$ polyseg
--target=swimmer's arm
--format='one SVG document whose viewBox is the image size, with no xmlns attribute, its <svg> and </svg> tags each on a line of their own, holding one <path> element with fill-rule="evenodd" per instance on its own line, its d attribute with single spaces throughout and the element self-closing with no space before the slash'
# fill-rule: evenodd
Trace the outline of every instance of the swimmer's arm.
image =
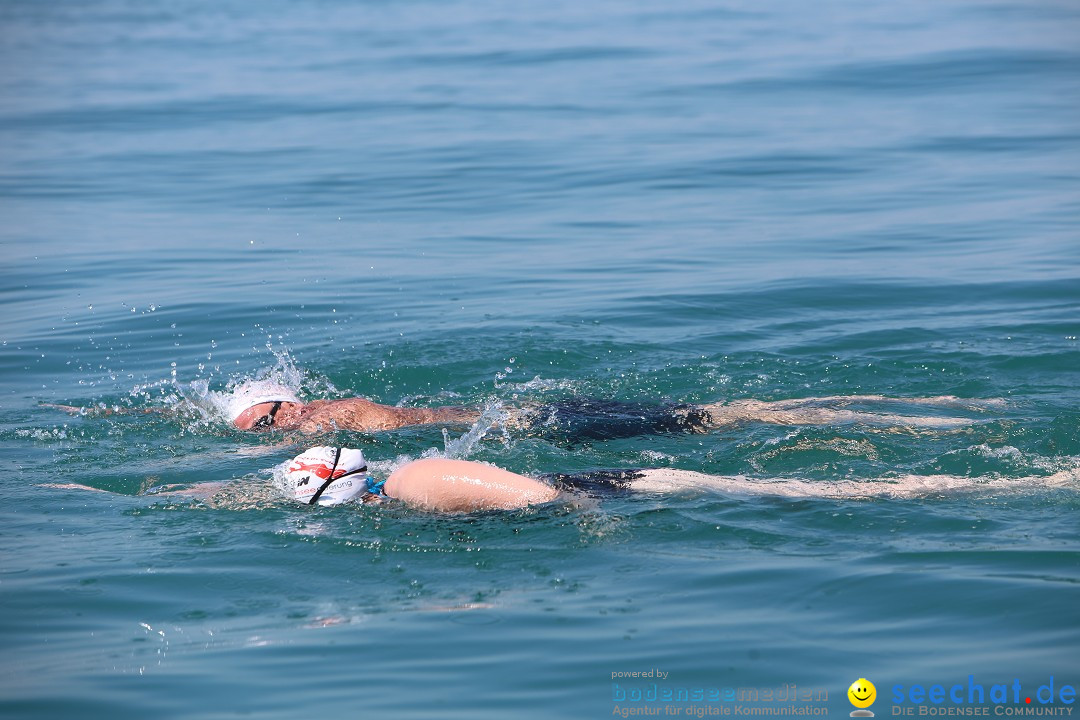
<svg viewBox="0 0 1080 720">
<path fill-rule="evenodd" d="M 111 494 L 109 491 L 77 483 L 44 483 L 39 486 L 54 489 L 77 490 Z"/>
<path fill-rule="evenodd" d="M 428 422 L 442 423 L 441 422 L 473 423 L 480 419 L 482 413 L 479 409 L 462 406 L 442 406 L 430 409 L 432 419 Z"/>
<path fill-rule="evenodd" d="M 84 407 L 50 403 L 40 403 L 40 407 L 45 407 L 57 409 L 72 414 L 98 415 L 107 416 L 118 414 L 140 414 L 163 413 L 173 413 L 173 409 L 161 407 L 139 408 L 122 407 L 118 406 L 110 407 Z"/>
<path fill-rule="evenodd" d="M 136 495 L 140 496 L 183 496 L 204 499 L 209 498 L 223 486 L 224 482 L 206 482 L 187 487 L 175 485 L 151 488 L 149 492 L 141 491 Z M 55 489 L 77 490 L 111 494 L 119 494 L 114 492 L 77 483 L 45 483 L 40 486 Z"/>
<path fill-rule="evenodd" d="M 391 430 L 407 426 L 439 423 L 468 424 L 479 418 L 479 411 L 463 407 L 447 406 L 431 408 L 402 408 L 383 405 L 361 398 L 352 398 L 341 400 L 316 402 L 311 404 L 311 409 L 302 416 L 294 427 L 302 432 L 311 433 L 336 429 L 366 431 Z"/>
<path fill-rule="evenodd" d="M 474 462 L 439 459 L 427 459 L 412 462 L 395 471 L 387 480 L 384 489 L 388 496 L 425 510 L 453 512 L 499 509 L 514 509 L 551 501 L 559 495 L 557 490 L 536 480 L 495 467 Z"/>
</svg>

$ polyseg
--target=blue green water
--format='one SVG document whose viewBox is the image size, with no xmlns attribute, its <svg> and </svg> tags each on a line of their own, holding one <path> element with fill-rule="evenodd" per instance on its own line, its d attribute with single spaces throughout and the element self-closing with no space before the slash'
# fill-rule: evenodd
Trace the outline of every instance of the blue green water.
<svg viewBox="0 0 1080 720">
<path fill-rule="evenodd" d="M 877 717 L 891 714 L 891 686 L 942 683 L 1080 683 L 1080 484 L 1042 481 L 1080 467 L 1080 12 L 1068 1 L 673 3 L 326 2 L 0 2 L 0 455 L 7 470 L 0 481 L 0 715 L 7 717 L 609 717 L 620 702 L 614 673 L 662 669 L 667 687 L 825 687 L 830 717 L 848 716 L 847 685 L 863 676 L 878 685 Z M 808 428 L 751 424 L 723 432 L 590 441 L 433 427 L 318 437 L 361 447 L 380 469 L 435 451 L 532 474 L 624 467 L 672 467 L 781 483 L 953 475 L 985 489 L 872 499 L 687 491 L 573 500 L 520 512 L 439 517 L 396 507 L 299 508 L 271 492 L 272 469 L 303 447 L 298 437 L 236 433 L 206 398 L 268 370 L 297 383 L 306 398 L 360 395 L 390 404 L 507 406 L 583 395 L 636 401 L 691 402 L 868 394 L 1006 399 L 1002 408 L 958 413 L 975 423 L 951 429 L 842 424 Z M 225 498 L 207 502 L 139 494 L 154 485 L 226 482 Z M 46 403 L 178 410 L 178 414 L 70 416 L 40 405 Z M 109 493 L 43 487 L 77 482 Z"/>
</svg>

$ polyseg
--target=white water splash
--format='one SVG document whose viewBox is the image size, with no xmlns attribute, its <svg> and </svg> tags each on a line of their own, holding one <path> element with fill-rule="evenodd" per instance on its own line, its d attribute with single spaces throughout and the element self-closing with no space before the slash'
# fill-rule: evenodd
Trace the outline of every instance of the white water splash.
<svg viewBox="0 0 1080 720">
<path fill-rule="evenodd" d="M 451 439 L 447 430 L 443 428 L 444 449 L 442 455 L 425 453 L 424 457 L 439 456 L 454 459 L 467 459 L 476 445 L 493 432 L 503 432 L 504 440 L 509 441 L 506 431 L 508 415 L 500 402 L 492 402 L 485 406 L 476 422 L 461 436 L 455 439 Z"/>
<path fill-rule="evenodd" d="M 253 373 L 231 379 L 222 391 L 210 390 L 208 380 L 196 380 L 186 385 L 177 384 L 176 388 L 182 398 L 182 403 L 208 422 L 232 422 L 231 406 L 238 394 L 253 395 L 269 394 L 284 390 L 297 396 L 333 397 L 342 394 L 324 377 L 311 377 L 296 365 L 287 349 L 277 350 L 268 345 L 277 362 L 272 366 L 260 368 Z"/>
<path fill-rule="evenodd" d="M 570 392 L 579 392 L 580 388 L 578 383 L 574 381 L 566 379 L 545 379 L 537 375 L 531 380 L 519 383 L 504 383 L 502 387 L 515 392 L 547 392 L 551 391 Z"/>
</svg>

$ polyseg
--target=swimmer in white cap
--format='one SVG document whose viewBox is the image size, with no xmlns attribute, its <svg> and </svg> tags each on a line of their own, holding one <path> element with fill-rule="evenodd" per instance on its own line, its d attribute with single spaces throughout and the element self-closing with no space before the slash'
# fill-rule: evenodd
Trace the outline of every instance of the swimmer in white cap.
<svg viewBox="0 0 1080 720">
<path fill-rule="evenodd" d="M 997 498 L 1004 492 L 1024 492 L 1051 489 L 1080 490 L 1080 465 L 1048 475 L 1022 477 L 930 475 L 898 474 L 894 476 L 835 481 L 789 478 L 754 478 L 741 475 L 712 475 L 674 468 L 617 469 L 571 474 L 551 474 L 533 478 L 479 462 L 429 457 L 404 464 L 381 481 L 371 475 L 361 450 L 324 446 L 310 448 L 288 462 L 277 475 L 288 498 L 305 505 L 329 506 L 350 503 L 377 503 L 392 500 L 429 512 L 464 512 L 517 509 L 547 503 L 563 495 L 601 497 L 631 493 L 714 492 L 729 495 L 755 495 L 843 500 L 878 498 L 929 498 L 951 493 L 984 493 Z M 229 492 L 230 482 L 208 482 L 185 488 L 154 487 L 146 492 L 152 496 L 195 496 L 220 507 L 243 507 L 243 498 Z M 48 484 L 44 487 L 105 492 L 97 488 L 74 483 Z M 253 494 L 250 485 L 243 490 L 244 495 Z"/>
<path fill-rule="evenodd" d="M 958 417 L 916 416 L 847 408 L 853 404 L 900 404 L 961 409 L 975 411 L 1003 405 L 1001 400 L 964 399 L 951 396 L 894 398 L 878 395 L 849 395 L 772 401 L 738 400 L 706 404 L 660 404 L 577 397 L 569 397 L 544 404 L 506 409 L 502 423 L 529 434 L 575 441 L 615 439 L 655 433 L 702 433 L 755 422 L 782 425 L 872 424 L 924 428 L 952 428 L 971 424 L 973 420 Z M 247 381 L 234 390 L 227 402 L 227 415 L 235 427 L 244 431 L 291 430 L 311 434 L 338 430 L 383 431 L 424 424 L 469 425 L 481 419 L 481 409 L 458 406 L 411 408 L 383 405 L 361 397 L 303 402 L 292 389 L 266 380 Z M 49 404 L 60 410 L 108 415 L 117 412 L 153 412 L 159 409 L 101 409 Z"/>
<path fill-rule="evenodd" d="M 537 406 L 507 409 L 506 424 L 533 434 L 576 440 L 602 440 L 656 433 L 701 433 L 754 422 L 784 425 L 819 425 L 856 423 L 929 428 L 950 428 L 972 424 L 972 420 L 956 417 L 920 416 L 846 409 L 852 403 L 902 404 L 982 410 L 1002 404 L 996 400 L 963 399 L 951 396 L 894 398 L 877 395 L 851 395 L 772 401 L 743 400 L 699 405 L 685 404 L 656 404 L 577 397 L 571 397 Z M 481 418 L 481 410 L 465 407 L 404 408 L 382 405 L 360 397 L 336 400 L 318 400 L 304 404 L 289 389 L 268 390 L 264 387 L 257 393 L 236 392 L 229 408 L 233 424 L 240 430 L 293 429 L 308 433 L 336 430 L 381 431 L 422 424 L 471 424 Z"/>
<path fill-rule="evenodd" d="M 394 499 L 421 510 L 445 512 L 462 512 L 516 509 L 554 501 L 565 491 L 599 497 L 637 492 L 662 493 L 679 491 L 826 499 L 915 498 L 951 493 L 986 493 L 1019 492 L 1049 488 L 1080 489 L 1080 467 L 1060 471 L 1051 475 L 1013 478 L 899 474 L 893 477 L 835 481 L 795 479 L 756 479 L 740 475 L 722 476 L 671 468 L 620 469 L 571 474 L 549 474 L 537 479 L 478 462 L 440 458 L 419 459 L 401 466 L 382 481 L 369 476 L 362 452 L 345 448 L 313 447 L 290 461 L 284 478 L 292 498 L 305 504 L 334 505 L 357 500 L 366 503 Z"/>
</svg>

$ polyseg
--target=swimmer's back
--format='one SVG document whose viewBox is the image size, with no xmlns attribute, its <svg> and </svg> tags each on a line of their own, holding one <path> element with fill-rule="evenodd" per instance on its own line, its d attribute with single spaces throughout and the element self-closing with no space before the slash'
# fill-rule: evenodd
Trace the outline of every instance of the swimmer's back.
<svg viewBox="0 0 1080 720">
<path fill-rule="evenodd" d="M 394 471 L 386 481 L 385 492 L 389 496 L 421 508 L 445 511 L 469 511 L 491 509 L 511 509 L 553 500 L 558 494 L 557 490 L 534 479 L 485 464 L 470 461 L 430 458 L 411 462 Z"/>
</svg>

